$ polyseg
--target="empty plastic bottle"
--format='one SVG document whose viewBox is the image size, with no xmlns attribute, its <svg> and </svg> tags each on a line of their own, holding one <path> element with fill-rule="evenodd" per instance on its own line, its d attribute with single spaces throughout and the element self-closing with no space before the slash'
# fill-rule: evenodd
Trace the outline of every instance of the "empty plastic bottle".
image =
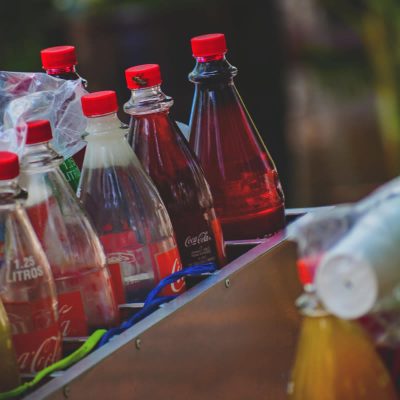
<svg viewBox="0 0 400 400">
<path fill-rule="evenodd" d="M 115 91 L 104 91 L 82 96 L 82 109 L 88 120 L 86 140 L 87 144 L 78 195 L 82 203 L 94 222 L 105 250 L 119 304 L 130 302 L 141 302 L 160 279 L 182 268 L 181 262 L 170 220 L 164 205 L 154 185 L 143 169 L 120 128 L 120 122 L 116 114 L 118 108 Z M 180 280 L 169 287 L 167 293 L 176 294 L 184 290 L 184 281 Z"/>
<path fill-rule="evenodd" d="M 56 284 L 61 328 L 64 336 L 85 336 L 95 329 L 110 327 L 118 323 L 118 311 L 111 283 L 109 272 L 106 266 L 106 258 L 97 234 L 58 167 L 63 160 L 49 145 L 52 135 L 50 123 L 45 120 L 28 122 L 26 146 L 21 165 L 21 186 L 28 191 L 28 198 L 25 205 L 28 216 L 48 258 Z"/>
<path fill-rule="evenodd" d="M 216 213 L 221 222 L 225 240 L 257 238 L 272 234 L 284 227 L 284 198 L 276 168 L 255 126 L 246 109 L 234 84 L 233 79 L 238 71 L 224 58 L 227 50 L 224 34 L 210 34 L 196 37 L 191 40 L 193 55 L 196 59 L 196 66 L 189 76 L 189 80 L 195 84 L 195 90 L 190 121 L 190 144 L 200 161 L 213 196 Z"/>
</svg>

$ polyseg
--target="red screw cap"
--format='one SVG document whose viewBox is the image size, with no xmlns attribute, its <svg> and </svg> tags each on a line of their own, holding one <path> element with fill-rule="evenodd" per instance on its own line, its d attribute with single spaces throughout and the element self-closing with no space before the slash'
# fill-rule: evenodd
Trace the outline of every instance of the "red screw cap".
<svg viewBox="0 0 400 400">
<path fill-rule="evenodd" d="M 91 117 L 104 115 L 117 112 L 118 110 L 118 106 L 117 99 L 115 91 L 99 91 L 82 96 L 81 101 L 83 114 L 88 117 Z"/>
<path fill-rule="evenodd" d="M 41 50 L 41 57 L 43 68 L 44 70 L 61 68 L 70 67 L 77 64 L 76 54 L 74 46 L 55 46 L 57 47 L 52 47 Z"/>
<path fill-rule="evenodd" d="M 31 145 L 49 142 L 52 138 L 52 131 L 50 123 L 48 120 L 37 120 L 33 121 L 27 122 L 27 128 L 26 145 Z"/>
<path fill-rule="evenodd" d="M 126 69 L 125 73 L 128 89 L 137 89 L 155 86 L 160 85 L 162 81 L 161 78 L 160 67 L 156 64 L 145 64 L 136 66 Z"/>
<path fill-rule="evenodd" d="M 208 34 L 195 37 L 191 39 L 192 52 L 194 57 L 203 57 L 226 53 L 227 49 L 225 35 L 220 33 L 216 33 L 214 34 Z"/>
<path fill-rule="evenodd" d="M 16 178 L 19 174 L 19 162 L 18 157 L 15 153 L 4 151 L 0 152 L 0 180 L 7 180 Z"/>
</svg>

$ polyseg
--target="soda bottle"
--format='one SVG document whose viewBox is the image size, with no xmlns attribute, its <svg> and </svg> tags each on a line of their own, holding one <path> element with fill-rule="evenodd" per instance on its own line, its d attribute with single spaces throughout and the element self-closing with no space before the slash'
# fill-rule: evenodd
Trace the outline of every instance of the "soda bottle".
<svg viewBox="0 0 400 400">
<path fill-rule="evenodd" d="M 106 258 L 97 235 L 75 196 L 58 167 L 63 160 L 49 145 L 52 135 L 50 123 L 46 120 L 28 122 L 26 145 L 21 165 L 21 186 L 28 191 L 26 210 L 35 231 L 41 243 L 49 261 L 56 285 L 61 328 L 63 336 L 85 336 L 95 329 L 109 327 L 118 323 L 118 313 L 109 273 L 106 267 Z"/>
<path fill-rule="evenodd" d="M 116 114 L 118 108 L 115 91 L 102 91 L 83 96 L 81 100 L 83 112 L 88 118 L 87 133 L 87 143 L 78 196 L 94 222 L 105 250 L 119 304 L 130 302 L 141 302 L 160 279 L 182 268 L 170 220 L 164 205 L 156 189 L 129 145 L 120 126 L 120 122 Z M 176 294 L 184 290 L 184 281 L 180 280 L 168 288 L 168 294 Z"/>
<path fill-rule="evenodd" d="M 85 88 L 87 85 L 87 81 L 78 75 L 75 67 L 77 64 L 76 51 L 74 46 L 56 46 L 41 50 L 41 57 L 43 69 L 45 70 L 48 75 L 65 80 L 76 80 L 81 79 Z M 84 154 L 84 147 L 72 157 L 65 160 L 60 166 L 61 169 L 72 188 L 76 192 L 79 183 L 80 175 L 80 169 L 82 165 Z"/>
<path fill-rule="evenodd" d="M 18 157 L 14 154 L 7 152 L 0 152 L 0 225 L 4 234 L 4 261 L 0 273 L 0 294 L 10 322 L 13 342 L 16 353 L 19 370 L 23 373 L 34 373 L 57 361 L 61 356 L 61 334 L 58 322 L 57 300 L 54 282 L 48 261 L 25 212 L 20 203 L 22 199 L 22 192 L 17 182 L 19 173 Z"/>
<path fill-rule="evenodd" d="M 224 34 L 211 34 L 191 38 L 193 55 L 196 59 L 196 66 L 189 76 L 189 80 L 195 84 L 195 90 L 190 120 L 190 144 L 199 159 L 212 193 L 217 216 L 220 218 L 225 240 L 250 239 L 272 234 L 284 227 L 284 198 L 276 168 L 253 122 L 246 109 L 234 84 L 233 79 L 237 74 L 237 69 L 228 62 L 225 57 L 227 50 Z"/>
<path fill-rule="evenodd" d="M 20 378 L 14 348 L 12 342 L 11 331 L 9 321 L 6 312 L 0 298 L 0 376 L 0 393 L 6 391 L 10 390 L 16 387 L 20 384 Z M 2 251 L 5 250 L 0 248 L 0 269 L 3 261 L 3 256 Z M 2 242 L 4 242 L 4 237 L 0 237 L 0 247 L 2 247 Z M 2 227 L 0 227 L 0 236 L 4 233 Z"/>
<path fill-rule="evenodd" d="M 182 261 L 184 267 L 208 262 L 213 263 L 217 268 L 222 266 L 226 263 L 224 244 L 220 223 L 215 213 L 211 194 L 203 172 L 195 156 L 191 151 L 183 135 L 176 124 L 169 118 L 169 109 L 173 104 L 173 100 L 161 91 L 161 77 L 159 65 L 149 64 L 130 68 L 126 70 L 127 85 L 132 91 L 131 99 L 126 103 L 124 108 L 127 113 L 131 115 L 131 128 L 128 140 L 145 170 L 149 175 L 157 188 L 170 216 Z"/>
</svg>

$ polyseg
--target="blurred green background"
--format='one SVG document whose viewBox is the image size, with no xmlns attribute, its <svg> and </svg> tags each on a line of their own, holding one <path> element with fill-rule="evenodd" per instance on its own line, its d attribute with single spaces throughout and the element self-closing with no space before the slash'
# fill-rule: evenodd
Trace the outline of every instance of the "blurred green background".
<svg viewBox="0 0 400 400">
<path fill-rule="evenodd" d="M 190 38 L 196 35 L 215 32 L 225 32 L 229 49 L 228 60 L 240 69 L 236 84 L 277 165 L 286 194 L 288 206 L 294 207 L 322 205 L 357 200 L 380 184 L 397 175 L 400 168 L 400 2 L 395 0 L 249 0 L 245 1 L 229 0 L 115 0 L 15 0 L 2 3 L 0 18 L 0 69 L 16 71 L 41 71 L 39 51 L 43 48 L 56 45 L 71 44 L 77 47 L 79 73 L 88 80 L 90 91 L 116 89 L 121 106 L 130 97 L 124 81 L 124 68 L 143 63 L 159 63 L 162 70 L 164 91 L 175 99 L 172 116 L 183 122 L 188 122 L 193 88 L 186 78 L 194 65 L 190 49 Z"/>
</svg>

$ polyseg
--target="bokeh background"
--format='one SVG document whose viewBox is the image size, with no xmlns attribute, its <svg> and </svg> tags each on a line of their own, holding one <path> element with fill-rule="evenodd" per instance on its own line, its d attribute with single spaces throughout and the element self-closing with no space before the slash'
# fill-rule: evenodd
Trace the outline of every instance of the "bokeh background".
<svg viewBox="0 0 400 400">
<path fill-rule="evenodd" d="M 397 175 L 400 166 L 400 2 L 395 0 L 156 0 L 13 0 L 2 3 L 0 15 L 0 69 L 16 71 L 41 71 L 39 51 L 43 48 L 56 45 L 71 44 L 77 46 L 79 74 L 89 80 L 89 91 L 116 89 L 121 106 L 130 96 L 124 81 L 124 68 L 143 63 L 159 63 L 162 69 L 164 91 L 175 98 L 172 116 L 183 123 L 189 120 L 193 88 L 186 78 L 194 65 L 189 42 L 192 36 L 220 31 L 226 34 L 229 49 L 228 60 L 240 69 L 236 84 L 277 165 L 290 207 L 316 206 L 357 200 L 382 183 Z"/>
</svg>

